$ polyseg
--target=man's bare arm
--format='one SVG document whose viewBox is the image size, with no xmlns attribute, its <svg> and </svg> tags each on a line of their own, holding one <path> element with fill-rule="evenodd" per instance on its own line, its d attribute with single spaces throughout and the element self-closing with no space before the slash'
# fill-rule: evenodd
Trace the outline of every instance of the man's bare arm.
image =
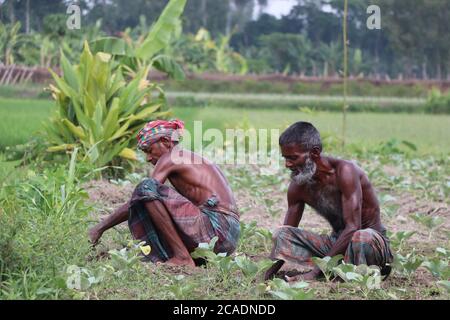
<svg viewBox="0 0 450 320">
<path fill-rule="evenodd" d="M 291 183 L 289 187 L 287 196 L 288 200 L 288 209 L 284 221 L 284 225 L 295 227 L 298 227 L 302 217 L 305 205 L 304 202 L 299 199 L 298 188 Z"/>
<path fill-rule="evenodd" d="M 121 223 L 126 221 L 128 218 L 130 201 L 121 206 L 95 226 L 89 230 L 89 235 L 91 243 L 95 245 L 105 231 Z"/>
<path fill-rule="evenodd" d="M 342 202 L 343 216 L 345 227 L 328 254 L 328 256 L 334 256 L 340 254 L 344 254 L 351 240 L 354 233 L 361 228 L 362 193 L 362 189 L 358 173 L 355 167 L 351 164 L 343 164 L 338 173 L 337 183 L 341 191 L 342 197 L 341 195 Z"/>
<path fill-rule="evenodd" d="M 175 166 L 171 160 L 170 153 L 167 153 L 159 159 L 156 165 L 152 174 L 152 178 L 156 179 L 159 182 L 163 184 L 165 182 Z"/>
</svg>

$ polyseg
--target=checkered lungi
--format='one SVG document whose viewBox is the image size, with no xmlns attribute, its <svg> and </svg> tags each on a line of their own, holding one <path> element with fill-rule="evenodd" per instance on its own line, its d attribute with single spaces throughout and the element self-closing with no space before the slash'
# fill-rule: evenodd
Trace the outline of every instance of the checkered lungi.
<svg viewBox="0 0 450 320">
<path fill-rule="evenodd" d="M 273 238 L 274 242 L 274 246 L 270 257 L 274 260 L 282 260 L 293 266 L 313 266 L 312 257 L 324 258 L 338 239 L 339 234 L 335 233 L 331 235 L 319 235 L 302 229 L 289 226 L 281 226 L 274 234 Z M 359 230 L 354 233 L 345 253 L 344 258 L 344 262 L 356 265 L 362 264 L 371 265 L 376 265 L 382 268 L 388 263 L 392 262 L 393 258 L 389 244 L 389 240 L 384 233 L 379 232 L 370 228 Z"/>
<path fill-rule="evenodd" d="M 165 206 L 171 217 L 173 223 L 188 251 L 192 252 L 198 247 L 199 243 L 209 243 L 214 236 L 218 237 L 214 250 L 217 254 L 223 252 L 230 254 L 236 249 L 240 232 L 239 213 L 225 210 L 220 207 L 217 197 L 212 196 L 203 205 L 197 206 L 180 194 L 174 189 L 151 178 L 146 178 L 134 189 L 130 204 L 128 224 L 133 237 L 147 243 L 151 248 L 151 252 L 148 257 L 152 262 L 167 261 L 173 256 L 170 249 L 164 238 L 159 235 L 157 226 L 155 226 L 145 206 L 145 202 L 158 200 Z"/>
</svg>

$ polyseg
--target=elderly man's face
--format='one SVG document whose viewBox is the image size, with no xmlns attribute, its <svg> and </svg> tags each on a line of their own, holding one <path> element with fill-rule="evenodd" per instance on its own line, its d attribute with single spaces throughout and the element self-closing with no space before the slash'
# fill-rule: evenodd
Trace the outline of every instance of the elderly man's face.
<svg viewBox="0 0 450 320">
<path fill-rule="evenodd" d="M 167 142 L 164 140 L 160 140 L 152 144 L 145 150 L 147 162 L 151 162 L 154 166 L 164 153 L 167 153 L 170 149 L 166 146 Z"/>
<path fill-rule="evenodd" d="M 281 151 L 282 155 L 285 159 L 285 165 L 291 172 L 291 179 L 298 184 L 301 185 L 311 181 L 311 177 L 312 178 L 316 171 L 316 164 L 312 159 L 309 151 L 304 150 L 300 145 L 296 144 L 290 144 L 281 146 Z"/>
</svg>

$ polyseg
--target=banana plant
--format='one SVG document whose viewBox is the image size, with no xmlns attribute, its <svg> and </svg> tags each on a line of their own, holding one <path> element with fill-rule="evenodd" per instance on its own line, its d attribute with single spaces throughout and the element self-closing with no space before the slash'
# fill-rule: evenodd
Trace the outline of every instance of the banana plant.
<svg viewBox="0 0 450 320">
<path fill-rule="evenodd" d="M 131 38 L 128 31 L 122 34 L 122 38 L 112 37 L 105 37 L 91 42 L 91 46 L 94 53 L 103 52 L 111 54 L 114 58 L 116 62 L 116 66 L 125 66 L 125 68 L 131 75 L 135 75 L 138 71 L 148 66 L 152 66 L 160 71 L 167 73 L 171 77 L 178 80 L 182 80 L 185 76 L 183 70 L 179 64 L 169 56 L 159 53 L 170 44 L 174 34 L 178 33 L 181 28 L 181 22 L 180 17 L 183 12 L 187 0 L 170 0 L 162 13 L 145 38 L 141 36 L 135 43 Z"/>
<path fill-rule="evenodd" d="M 21 26 L 20 22 L 18 22 L 13 25 L 6 25 L 0 22 L 0 60 L 6 65 L 10 65 L 15 63 L 15 57 L 14 52 L 21 37 L 19 33 Z"/>
<path fill-rule="evenodd" d="M 150 120 L 168 115 L 170 111 L 164 110 L 166 103 L 164 92 L 157 84 L 150 83 L 147 79 L 149 66 L 136 73 L 135 77 L 128 81 L 124 77 L 121 67 L 115 68 L 111 55 L 104 52 L 92 53 L 86 41 L 79 64 L 71 65 L 62 51 L 60 64 L 63 73 L 62 78 L 50 70 L 56 85 L 50 85 L 50 90 L 56 102 L 57 111 L 51 120 L 44 124 L 49 144 L 48 152 L 59 152 L 71 150 L 79 146 L 85 160 L 98 168 L 110 165 L 114 159 L 120 157 L 130 160 L 136 160 L 136 154 L 130 147 L 134 146 L 134 139 L 138 131 Z"/>
<path fill-rule="evenodd" d="M 226 35 L 222 35 L 216 42 L 211 36 L 208 30 L 204 28 L 200 28 L 194 38 L 195 42 L 202 45 L 203 53 L 204 57 L 209 57 L 214 60 L 214 68 L 218 71 L 225 73 L 236 73 L 244 75 L 248 72 L 248 66 L 245 58 L 231 48 L 229 44 L 233 33 Z"/>
</svg>

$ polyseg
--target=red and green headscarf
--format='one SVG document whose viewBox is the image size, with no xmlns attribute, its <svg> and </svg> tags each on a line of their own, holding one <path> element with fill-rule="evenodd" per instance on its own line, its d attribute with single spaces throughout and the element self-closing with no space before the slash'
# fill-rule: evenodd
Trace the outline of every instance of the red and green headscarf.
<svg viewBox="0 0 450 320">
<path fill-rule="evenodd" d="M 152 121 L 146 124 L 143 129 L 140 130 L 137 136 L 138 144 L 138 148 L 145 151 L 150 145 L 158 141 L 163 137 L 167 137 L 173 141 L 179 141 L 183 131 L 184 125 L 183 121 L 176 119 L 168 121 L 166 120 L 158 120 Z"/>
</svg>

